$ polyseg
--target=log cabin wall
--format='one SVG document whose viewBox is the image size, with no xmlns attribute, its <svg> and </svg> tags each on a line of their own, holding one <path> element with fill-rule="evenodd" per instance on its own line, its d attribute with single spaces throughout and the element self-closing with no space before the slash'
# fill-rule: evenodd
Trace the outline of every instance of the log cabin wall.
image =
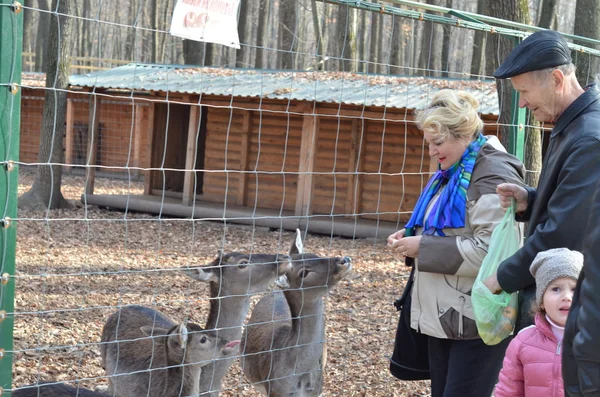
<svg viewBox="0 0 600 397">
<path fill-rule="evenodd" d="M 228 203 L 232 204 L 289 210 L 294 210 L 296 194 L 297 175 L 302 127 L 302 116 L 280 113 L 209 108 L 206 129 L 207 133 L 206 146 L 205 169 L 210 171 L 204 174 L 204 189 L 202 198 L 208 201 L 222 202 L 226 196 Z"/>
<path fill-rule="evenodd" d="M 314 104 L 298 103 L 289 106 L 270 104 L 267 111 L 257 109 L 265 104 L 256 100 L 246 99 L 230 108 L 231 102 L 225 98 L 208 98 L 206 109 L 206 145 L 204 162 L 196 165 L 196 169 L 206 169 L 201 190 L 195 190 L 201 200 L 222 203 L 226 197 L 228 204 L 291 211 L 299 215 L 332 214 L 395 222 L 405 222 L 429 176 L 430 160 L 424 149 L 422 135 L 411 121 L 411 114 L 404 109 L 378 108 L 360 109 L 356 107 L 319 104 L 313 109 Z M 164 127 L 156 129 L 153 106 L 149 102 L 126 99 L 99 97 L 98 116 L 102 129 L 102 137 L 97 155 L 100 165 L 121 167 L 128 165 L 149 168 L 153 151 L 162 155 L 163 145 L 156 144 L 165 133 Z M 23 116 L 21 140 L 21 162 L 36 162 L 43 104 L 43 90 L 31 90 L 23 99 Z M 89 124 L 88 94 L 70 94 L 71 120 L 74 126 Z M 70 163 L 83 163 L 75 157 L 85 148 L 78 146 L 77 131 L 71 131 Z M 484 116 L 485 134 L 497 134 L 499 130 L 495 116 Z M 187 137 L 185 131 L 179 134 L 179 147 L 168 145 L 168 150 L 184 153 Z M 302 140 L 314 128 L 314 146 L 303 144 Z M 179 191 L 182 184 L 179 180 L 171 190 Z M 127 172 L 122 167 L 102 171 Z M 153 145 L 153 134 L 159 137 Z M 172 167 L 182 168 L 180 162 Z M 312 172 L 302 172 L 301 167 Z"/>
<path fill-rule="evenodd" d="M 103 172 L 126 173 L 121 167 L 132 166 L 146 168 L 150 167 L 150 144 L 148 131 L 150 130 L 149 119 L 149 106 L 147 102 L 138 101 L 133 104 L 131 100 L 114 98 L 106 99 L 100 97 L 97 116 L 101 127 L 101 140 L 97 154 L 100 165 L 119 168 L 102 169 Z M 38 163 L 39 142 L 44 102 L 44 90 L 23 87 L 21 123 L 20 161 L 26 163 Z M 65 150 L 70 149 L 69 153 L 65 152 L 65 164 L 85 164 L 87 156 L 87 128 L 89 121 L 89 95 L 69 93 L 71 119 L 73 130 L 68 132 L 64 140 Z"/>
<path fill-rule="evenodd" d="M 396 222 L 406 222 L 429 177 L 430 160 L 421 134 L 404 110 L 387 109 L 385 117 L 382 110 L 372 108 L 368 118 L 328 115 L 316 117 L 316 143 L 312 152 L 312 177 L 307 188 L 311 189 L 308 207 L 309 214 L 333 214 Z M 298 215 L 306 215 L 298 206 L 298 183 L 306 173 L 301 173 L 302 139 L 307 117 L 312 117 L 312 108 L 305 114 L 208 107 L 206 132 L 207 136 L 203 200 L 223 203 L 226 196 L 228 204 L 293 211 Z M 485 134 L 494 134 L 498 131 L 494 118 L 486 120 Z M 323 114 L 317 106 L 315 114 Z"/>
</svg>

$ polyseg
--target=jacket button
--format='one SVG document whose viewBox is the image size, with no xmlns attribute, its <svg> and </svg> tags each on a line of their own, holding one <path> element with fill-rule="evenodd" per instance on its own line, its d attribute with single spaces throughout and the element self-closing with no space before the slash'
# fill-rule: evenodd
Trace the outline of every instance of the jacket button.
<svg viewBox="0 0 600 397">
<path fill-rule="evenodd" d="M 440 308 L 439 311 L 440 314 L 443 314 L 444 313 L 444 309 L 442 308 Z"/>
</svg>

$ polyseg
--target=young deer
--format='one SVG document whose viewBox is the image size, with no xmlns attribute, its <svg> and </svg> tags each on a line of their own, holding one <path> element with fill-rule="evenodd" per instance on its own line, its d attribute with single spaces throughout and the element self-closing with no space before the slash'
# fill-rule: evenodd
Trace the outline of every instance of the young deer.
<svg viewBox="0 0 600 397">
<path fill-rule="evenodd" d="M 77 388 L 62 383 L 44 382 L 39 382 L 41 383 L 25 386 L 17 389 L 12 392 L 12 397 L 112 397 L 110 395 L 83 388 Z"/>
<path fill-rule="evenodd" d="M 206 331 L 196 324 L 177 324 L 158 311 L 151 308 L 139 306 L 127 306 L 112 314 L 103 328 L 101 350 L 102 363 L 109 377 L 109 394 L 119 397 L 180 397 L 197 395 L 201 370 L 214 357 L 228 356 L 236 351 L 240 340 L 231 341 L 218 337 L 214 331 Z"/>
<path fill-rule="evenodd" d="M 219 336 L 232 340 L 240 339 L 242 332 L 242 326 L 247 316 L 252 295 L 266 292 L 276 279 L 291 269 L 290 257 L 286 255 L 274 254 L 244 254 L 235 252 L 225 254 L 220 253 L 212 263 L 201 267 L 193 268 L 184 268 L 185 273 L 193 278 L 210 284 L 210 311 L 204 328 L 217 331 Z M 233 361 L 233 357 L 213 361 L 202 369 L 200 381 L 200 395 L 215 397 L 219 395 L 223 379 Z"/>
<path fill-rule="evenodd" d="M 288 284 L 283 292 L 279 291 L 264 297 L 257 303 L 242 337 L 240 349 L 242 353 L 242 368 L 247 378 L 264 394 L 271 397 L 308 396 L 320 396 L 323 382 L 322 372 L 325 362 L 325 319 L 323 298 L 331 288 L 350 273 L 352 267 L 350 257 L 340 257 L 327 258 L 308 253 L 303 254 L 300 230 L 296 231 L 296 239 L 290 251 L 293 263 L 292 270 L 287 273 Z"/>
</svg>

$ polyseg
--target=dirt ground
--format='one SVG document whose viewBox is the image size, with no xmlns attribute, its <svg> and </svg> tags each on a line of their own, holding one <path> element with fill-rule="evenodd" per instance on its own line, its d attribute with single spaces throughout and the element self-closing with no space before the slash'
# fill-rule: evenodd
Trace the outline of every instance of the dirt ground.
<svg viewBox="0 0 600 397">
<path fill-rule="evenodd" d="M 100 365 L 98 344 L 103 323 L 118 305 L 131 304 L 154 305 L 177 321 L 185 318 L 203 325 L 208 311 L 208 289 L 206 284 L 194 281 L 177 271 L 181 266 L 206 264 L 215 257 L 217 250 L 249 252 L 269 251 L 286 252 L 293 237 L 291 232 L 187 219 L 161 219 L 155 215 L 119 212 L 83 205 L 80 200 L 85 178 L 78 176 L 64 176 L 63 193 L 74 205 L 73 210 L 19 211 L 17 224 L 16 285 L 13 386 L 17 387 L 43 380 L 78 381 L 87 388 L 106 384 L 106 377 Z M 304 249 L 321 255 L 350 256 L 353 261 L 353 273 L 330 293 L 326 300 L 328 353 L 323 396 L 426 396 L 430 394 L 428 382 L 400 382 L 388 373 L 388 359 L 392 351 L 397 315 L 392 303 L 402 291 L 408 273 L 402 262 L 388 252 L 383 242 L 363 239 L 355 240 L 309 235 Z M 144 184 L 125 180 L 96 178 L 96 193 L 141 194 Z M 227 389 L 222 396 L 259 396 L 235 364 L 231 369 L 224 385 Z M 33 181 L 32 170 L 20 170 L 19 194 L 25 193 Z"/>
</svg>

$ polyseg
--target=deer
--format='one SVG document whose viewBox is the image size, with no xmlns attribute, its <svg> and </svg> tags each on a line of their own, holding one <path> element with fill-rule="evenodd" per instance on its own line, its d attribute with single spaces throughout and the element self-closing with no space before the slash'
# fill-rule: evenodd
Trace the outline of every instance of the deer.
<svg viewBox="0 0 600 397">
<path fill-rule="evenodd" d="M 292 268 L 291 259 L 288 255 L 274 254 L 247 254 L 236 252 L 231 252 L 226 254 L 221 251 L 211 263 L 198 267 L 186 267 L 182 269 L 189 277 L 209 284 L 210 292 L 210 307 L 205 328 L 216 331 L 219 336 L 232 340 L 239 340 L 242 334 L 242 328 L 249 311 L 251 296 L 266 292 L 280 276 L 288 272 Z M 221 359 L 216 358 L 203 368 L 200 378 L 199 392 L 201 396 L 215 397 L 219 395 L 223 379 L 235 358 L 228 357 Z"/>
<path fill-rule="evenodd" d="M 159 311 L 148 307 L 133 305 L 124 307 L 109 316 L 103 328 L 100 347 L 102 364 L 109 378 L 108 394 L 118 397 L 174 397 L 197 396 L 201 369 L 215 357 L 228 356 L 237 351 L 240 341 L 218 337 L 214 331 L 207 331 L 193 323 L 176 323 Z"/>
<path fill-rule="evenodd" d="M 290 250 L 292 261 L 292 269 L 284 276 L 279 284 L 284 287 L 283 291 L 277 291 L 261 298 L 252 311 L 251 317 L 243 333 L 240 347 L 243 372 L 247 378 L 261 393 L 271 397 L 301 396 L 305 397 L 320 396 L 323 384 L 323 370 L 326 359 L 324 297 L 331 289 L 351 272 L 352 266 L 350 257 L 323 257 L 310 253 L 303 253 L 303 249 L 300 231 L 296 229 L 296 237 Z"/>
<path fill-rule="evenodd" d="M 41 382 L 36 384 L 24 386 L 16 389 L 12 391 L 12 396 L 15 397 L 111 397 L 111 395 L 102 393 L 79 387 L 74 387 L 63 383 L 45 382 Z"/>
</svg>

